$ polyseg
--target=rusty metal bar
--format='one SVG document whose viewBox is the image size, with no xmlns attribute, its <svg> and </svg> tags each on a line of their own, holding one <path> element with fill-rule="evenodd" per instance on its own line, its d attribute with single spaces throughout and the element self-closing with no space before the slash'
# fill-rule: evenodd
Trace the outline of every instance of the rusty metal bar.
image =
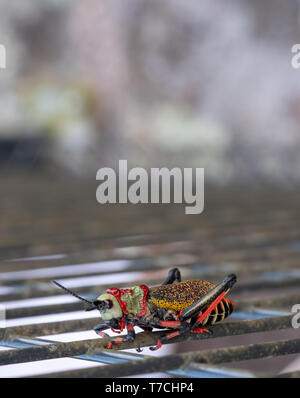
<svg viewBox="0 0 300 398">
<path fill-rule="evenodd" d="M 97 322 L 95 318 L 89 319 L 82 319 L 66 321 L 45 323 L 11 327 L 4 329 L 0 329 L 0 340 L 8 339 L 11 336 L 36 336 L 44 334 L 54 334 L 74 331 L 80 331 L 92 329 Z M 300 302 L 300 295 L 295 294 L 290 296 L 266 297 L 266 298 L 247 300 L 241 300 L 237 301 L 235 310 L 238 311 L 251 308 L 281 308 L 285 306 L 289 306 Z M 67 309 L 65 305 L 61 305 L 63 310 Z"/>
<path fill-rule="evenodd" d="M 60 372 L 44 375 L 42 377 L 91 377 L 106 378 L 132 376 L 138 374 L 160 372 L 183 368 L 193 361 L 197 363 L 208 364 L 220 364 L 255 359 L 300 353 L 300 338 L 293 340 L 287 340 L 271 342 L 259 344 L 254 344 L 196 352 L 192 353 L 175 354 L 162 357 L 153 357 L 142 360 L 134 360 L 126 363 L 126 367 L 120 364 L 109 365 L 81 370 Z"/>
<path fill-rule="evenodd" d="M 267 297 L 255 298 L 239 300 L 236 302 L 235 311 L 238 311 L 246 309 L 255 308 L 265 308 L 280 309 L 284 308 L 290 310 L 291 306 L 295 304 L 300 303 L 300 294 L 285 295 L 281 294 L 277 296 Z"/>
<path fill-rule="evenodd" d="M 280 378 L 298 378 L 296 379 L 300 378 L 300 371 L 294 371 L 292 372 L 285 373 L 281 373 L 279 374 L 274 376 L 273 374 L 273 377 Z"/>
<path fill-rule="evenodd" d="M 105 349 L 109 339 L 105 338 L 106 339 L 87 340 L 65 343 L 56 343 L 41 347 L 39 346 L 30 348 L 18 349 L 0 352 L 0 365 L 22 362 L 39 361 L 37 360 L 56 358 L 70 356 L 82 355 L 88 352 L 91 352 L 96 349 Z M 283 317 L 265 318 L 254 320 L 247 320 L 239 322 L 231 322 L 215 325 L 213 328 L 213 336 L 193 334 L 183 335 L 172 339 L 172 343 L 183 341 L 187 341 L 228 336 L 240 335 L 245 334 L 291 328 L 291 322 L 292 316 L 281 316 Z M 139 333 L 133 343 L 124 343 L 120 346 L 116 345 L 114 349 L 124 349 L 151 346 L 156 344 L 158 338 L 166 332 L 163 331 L 152 333 Z"/>
<path fill-rule="evenodd" d="M 241 282 L 234 287 L 234 293 L 253 292 L 253 291 L 276 290 L 293 287 L 300 287 L 300 278 L 289 278 L 291 279 L 273 280 L 262 280 L 247 282 Z M 16 292 L 0 296 L 1 301 L 17 300 L 19 299 L 43 297 L 64 294 L 63 292 L 59 294 L 58 289 L 50 288 L 44 284 L 40 288 L 37 284 L 32 291 L 29 285 L 19 291 L 16 287 Z M 99 294 L 99 287 L 92 286 L 88 286 L 81 289 L 77 290 L 77 294 Z M 160 284 L 161 280 L 150 279 L 146 282 L 149 286 Z M 116 287 L 124 287 L 128 286 L 128 282 L 126 283 L 115 283 Z M 101 291 L 108 289 L 112 285 L 101 285 Z M 144 284 L 145 280 L 135 280 L 133 284 Z"/>
<path fill-rule="evenodd" d="M 168 256 L 160 256 L 158 261 L 158 257 L 137 257 L 130 259 L 130 264 L 128 264 L 126 271 L 149 271 L 149 268 L 157 270 L 167 270 L 167 266 L 178 266 L 187 273 L 186 278 L 197 278 L 209 280 L 213 279 L 217 281 L 221 274 L 230 270 L 229 264 L 225 262 L 205 264 L 201 264 L 201 259 L 198 262 L 196 256 L 191 254 L 184 258 L 169 254 Z M 256 275 L 259 276 L 263 272 L 279 272 L 288 273 L 298 269 L 298 261 L 296 257 L 293 261 L 289 261 L 289 263 L 284 265 L 284 272 L 282 262 L 268 264 L 268 262 L 262 262 L 254 264 L 248 268 L 248 264 L 231 262 L 232 266 L 232 271 L 238 272 L 239 277 L 243 277 Z M 0 286 L 20 287 L 20 282 L 22 281 L 23 290 L 32 286 L 41 286 L 41 293 L 47 287 L 51 287 L 52 280 L 56 278 L 61 279 L 70 277 L 70 275 L 62 275 L 55 277 L 29 277 L 25 280 L 10 278 L 12 279 L 1 279 L 1 272 L 0 274 Z M 88 276 L 95 276 L 111 274 L 118 274 L 121 270 L 101 271 L 101 266 L 99 261 L 99 270 L 94 272 L 89 272 Z M 84 265 L 81 272 L 74 275 L 74 277 L 82 277 L 87 275 L 84 271 Z M 61 264 L 50 268 L 60 268 Z M 201 265 L 204 267 L 202 272 Z M 18 294 L 17 298 L 22 297 Z M 76 266 L 81 264 L 74 264 Z"/>
<path fill-rule="evenodd" d="M 63 304 L 58 304 L 46 305 L 27 307 L 22 308 L 6 309 L 6 319 L 13 319 L 21 317 L 37 316 L 41 315 L 56 314 L 67 312 L 78 311 L 83 310 L 82 302 L 78 301 L 78 302 L 67 303 Z"/>
<path fill-rule="evenodd" d="M 92 329 L 97 323 L 97 319 L 93 318 L 89 318 L 87 319 L 81 319 L 65 321 L 57 322 L 43 323 L 12 327 L 4 328 L 0 328 L 0 340 L 9 340 L 18 337 L 28 336 L 29 337 L 34 337 L 42 335 L 59 334 L 59 333 L 74 332 L 88 330 Z"/>
<path fill-rule="evenodd" d="M 300 278 L 294 279 L 296 278 L 289 278 L 291 279 L 273 280 L 264 280 L 254 281 L 237 284 L 234 288 L 234 292 L 237 293 L 245 292 L 250 291 L 259 291 L 263 290 L 264 291 L 268 290 L 292 287 L 300 287 Z"/>
</svg>

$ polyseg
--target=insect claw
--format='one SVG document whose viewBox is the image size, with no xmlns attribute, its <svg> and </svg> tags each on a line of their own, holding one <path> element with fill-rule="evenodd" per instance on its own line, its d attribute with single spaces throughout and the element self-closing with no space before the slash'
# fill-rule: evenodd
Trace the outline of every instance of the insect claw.
<svg viewBox="0 0 300 398">
<path fill-rule="evenodd" d="M 112 349 L 113 345 L 113 344 L 111 341 L 107 344 L 106 349 Z"/>
<path fill-rule="evenodd" d="M 202 328 L 201 327 L 197 327 L 199 328 L 196 328 L 190 331 L 193 333 L 197 333 L 202 334 L 211 335 L 214 333 L 211 330 Z"/>
<path fill-rule="evenodd" d="M 107 334 L 102 331 L 96 331 L 95 329 L 95 333 L 100 337 L 103 338 L 107 338 L 110 336 Z"/>
<path fill-rule="evenodd" d="M 148 348 L 152 351 L 155 351 L 159 349 L 160 347 L 161 349 L 162 343 L 159 339 L 157 342 L 157 344 L 158 345 L 154 346 Z"/>
</svg>

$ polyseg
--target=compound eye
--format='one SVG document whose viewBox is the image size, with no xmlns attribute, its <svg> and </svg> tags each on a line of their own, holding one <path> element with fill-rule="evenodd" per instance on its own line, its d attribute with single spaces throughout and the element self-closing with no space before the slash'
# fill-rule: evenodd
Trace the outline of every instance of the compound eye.
<svg viewBox="0 0 300 398">
<path fill-rule="evenodd" d="M 113 303 L 112 300 L 106 299 L 108 300 L 95 300 L 93 303 L 99 310 L 104 311 L 113 307 Z"/>
<path fill-rule="evenodd" d="M 105 301 L 107 310 L 108 309 L 109 309 L 113 307 L 113 303 L 112 300 L 108 300 L 110 299 L 106 300 Z"/>
</svg>

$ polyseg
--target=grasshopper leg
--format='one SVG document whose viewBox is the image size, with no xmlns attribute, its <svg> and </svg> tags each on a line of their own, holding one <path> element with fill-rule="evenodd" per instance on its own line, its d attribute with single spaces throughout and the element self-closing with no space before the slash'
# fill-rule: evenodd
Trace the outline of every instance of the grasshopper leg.
<svg viewBox="0 0 300 398">
<path fill-rule="evenodd" d="M 178 336 L 182 335 L 188 331 L 190 327 L 186 322 L 182 322 L 179 324 L 181 324 L 179 328 L 177 325 L 177 328 L 175 330 L 168 333 L 160 337 L 157 341 L 156 346 L 150 347 L 149 348 L 150 350 L 155 351 L 159 349 L 165 343 Z"/>
<path fill-rule="evenodd" d="M 135 333 L 134 328 L 132 324 L 127 324 L 127 335 L 123 337 L 116 337 L 111 339 L 107 345 L 106 349 L 111 349 L 113 346 L 113 344 L 119 344 L 127 342 L 133 342 L 135 339 Z"/>
<path fill-rule="evenodd" d="M 101 324 L 96 325 L 93 329 L 97 335 L 98 334 L 100 337 L 105 338 L 110 336 L 107 333 L 103 332 L 104 330 L 109 329 L 109 326 L 104 323 L 99 323 Z"/>
<path fill-rule="evenodd" d="M 151 322 L 151 326 L 159 328 L 161 328 L 176 329 L 172 331 L 168 333 L 167 333 L 159 338 L 156 343 L 156 346 L 150 347 L 149 346 L 150 350 L 155 351 L 159 349 L 165 343 L 173 338 L 183 334 L 187 332 L 190 328 L 190 326 L 187 322 L 183 321 L 170 321 L 156 320 L 152 320 Z"/>
<path fill-rule="evenodd" d="M 181 274 L 178 268 L 174 268 L 170 270 L 169 270 L 167 278 L 166 278 L 162 284 L 162 285 L 166 285 L 171 284 L 176 281 L 177 282 L 181 282 Z"/>
<path fill-rule="evenodd" d="M 229 274 L 224 280 L 209 291 L 209 292 L 189 306 L 184 309 L 179 316 L 179 320 L 186 320 L 190 319 L 195 315 L 200 312 L 204 311 L 206 315 L 202 320 L 204 320 L 206 316 L 208 316 L 211 311 L 215 308 L 222 299 L 228 292 L 236 281 L 236 276 L 233 274 Z"/>
</svg>

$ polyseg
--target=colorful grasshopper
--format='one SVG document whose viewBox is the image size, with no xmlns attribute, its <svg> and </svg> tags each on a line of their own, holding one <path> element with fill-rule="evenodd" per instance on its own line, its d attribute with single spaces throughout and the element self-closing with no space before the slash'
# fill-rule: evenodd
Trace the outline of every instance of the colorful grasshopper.
<svg viewBox="0 0 300 398">
<path fill-rule="evenodd" d="M 189 280 L 181 283 L 180 271 L 176 268 L 170 270 L 166 279 L 161 285 L 149 288 L 145 285 L 141 285 L 126 289 L 116 288 L 110 288 L 93 301 L 86 300 L 54 280 L 55 284 L 79 299 L 89 304 L 87 311 L 95 309 L 99 310 L 104 323 L 95 326 L 94 330 L 100 337 L 109 337 L 103 330 L 111 328 L 114 332 L 119 333 L 125 328 L 127 329 L 127 336 L 112 338 L 106 348 L 112 348 L 114 344 L 119 344 L 125 342 L 133 342 L 135 338 L 134 326 L 138 326 L 149 333 L 153 328 L 168 329 L 174 329 L 158 339 L 156 346 L 149 348 L 153 350 L 159 349 L 163 343 L 177 336 L 187 333 L 212 333 L 206 326 L 213 325 L 229 316 L 233 311 L 234 303 L 225 297 L 238 278 L 233 274 L 229 274 L 220 284 L 216 285 L 204 280 Z"/>
</svg>

